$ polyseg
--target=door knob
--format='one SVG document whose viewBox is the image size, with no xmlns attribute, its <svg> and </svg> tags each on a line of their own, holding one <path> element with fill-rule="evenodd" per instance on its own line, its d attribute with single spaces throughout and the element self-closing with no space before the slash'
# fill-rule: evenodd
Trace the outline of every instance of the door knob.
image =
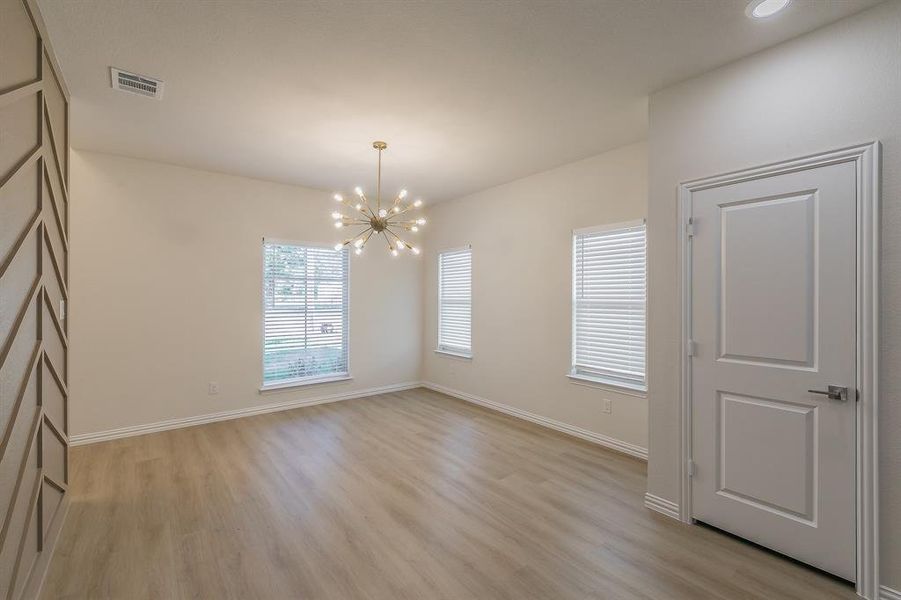
<svg viewBox="0 0 901 600">
<path fill-rule="evenodd" d="M 811 393 L 824 395 L 833 400 L 847 401 L 848 395 L 848 387 L 829 385 L 826 391 L 809 389 L 808 392 Z"/>
</svg>

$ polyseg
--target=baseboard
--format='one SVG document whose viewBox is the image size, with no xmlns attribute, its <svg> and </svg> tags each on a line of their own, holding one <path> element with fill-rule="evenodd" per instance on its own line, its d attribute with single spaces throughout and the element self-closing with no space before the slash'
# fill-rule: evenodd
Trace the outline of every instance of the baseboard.
<svg viewBox="0 0 901 600">
<path fill-rule="evenodd" d="M 170 430 L 216 422 L 322 404 L 412 389 L 420 386 L 420 382 L 406 382 L 391 385 L 292 400 L 233 410 L 213 413 L 179 419 L 175 419 L 90 433 L 71 435 L 70 446 L 76 446 Z"/>
<path fill-rule="evenodd" d="M 879 600 L 901 600 L 901 591 L 896 590 L 885 586 L 881 586 L 880 589 Z"/>
<path fill-rule="evenodd" d="M 647 449 L 642 447 L 558 421 L 514 407 L 496 402 L 430 382 L 421 382 L 423 387 L 515 417 L 523 419 L 554 430 L 583 439 L 616 451 L 647 461 Z"/>
<path fill-rule="evenodd" d="M 680 519 L 680 514 L 679 505 L 674 502 L 646 492 L 644 502 L 645 507 L 672 518 L 678 520 Z"/>
</svg>

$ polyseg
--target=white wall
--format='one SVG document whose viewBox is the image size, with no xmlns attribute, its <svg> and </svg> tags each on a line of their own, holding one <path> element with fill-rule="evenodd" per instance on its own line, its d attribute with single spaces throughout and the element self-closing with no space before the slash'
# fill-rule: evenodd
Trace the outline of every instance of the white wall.
<svg viewBox="0 0 901 600">
<path fill-rule="evenodd" d="M 431 207 L 425 242 L 423 378 L 427 381 L 646 448 L 647 438 L 646 399 L 572 383 L 567 377 L 571 358 L 571 232 L 575 228 L 634 220 L 645 216 L 647 192 L 647 147 L 642 142 Z M 441 250 L 472 245 L 473 283 L 473 359 L 469 361 L 435 353 L 437 332 L 437 255 Z M 612 415 L 601 412 L 604 398 L 613 400 Z"/>
<path fill-rule="evenodd" d="M 421 351 L 421 260 L 408 255 L 395 260 L 375 246 L 362 257 L 352 256 L 350 274 L 351 381 L 309 386 L 282 393 L 261 395 L 262 237 L 318 242 L 336 242 L 329 214 L 335 208 L 325 192 L 102 154 L 73 151 L 71 167 L 71 293 L 70 428 L 75 435 L 324 395 L 335 394 L 418 380 Z M 218 381 L 221 393 L 210 397 L 207 387 L 209 381 Z"/>
<path fill-rule="evenodd" d="M 649 295 L 650 443 L 649 492 L 678 502 L 679 344 L 678 265 L 676 189 L 679 182 L 874 140 L 883 142 L 883 282 L 881 407 L 880 411 L 882 583 L 901 590 L 901 371 L 897 368 L 901 361 L 901 2 L 893 1 L 764 52 L 653 94 L 650 101 Z"/>
</svg>

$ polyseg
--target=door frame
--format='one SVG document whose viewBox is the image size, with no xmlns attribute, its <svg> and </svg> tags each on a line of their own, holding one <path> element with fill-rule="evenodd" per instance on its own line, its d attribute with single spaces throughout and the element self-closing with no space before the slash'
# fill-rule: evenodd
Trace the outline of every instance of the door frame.
<svg viewBox="0 0 901 600">
<path fill-rule="evenodd" d="M 690 463 L 692 459 L 691 400 L 692 388 L 689 349 L 691 326 L 691 222 L 693 193 L 702 190 L 825 166 L 853 162 L 857 173 L 856 282 L 856 366 L 859 400 L 856 404 L 856 590 L 861 597 L 875 600 L 879 594 L 878 415 L 880 269 L 880 212 L 881 144 L 875 141 L 841 149 L 681 183 L 679 187 L 678 212 L 681 277 L 680 288 L 681 303 L 680 368 L 680 489 L 679 520 L 692 524 Z"/>
</svg>

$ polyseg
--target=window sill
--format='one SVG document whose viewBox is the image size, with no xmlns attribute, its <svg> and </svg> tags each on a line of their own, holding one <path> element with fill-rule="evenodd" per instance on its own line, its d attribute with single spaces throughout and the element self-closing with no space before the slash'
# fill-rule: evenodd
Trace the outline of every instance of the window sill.
<svg viewBox="0 0 901 600">
<path fill-rule="evenodd" d="M 472 354 L 466 354 L 459 352 L 455 352 L 448 350 L 440 349 L 436 349 L 434 352 L 437 354 L 445 355 L 447 356 L 465 360 L 472 360 Z"/>
<path fill-rule="evenodd" d="M 259 388 L 259 393 L 263 394 L 289 390 L 295 388 L 327 383 L 339 382 L 344 381 L 348 381 L 354 379 L 348 374 L 341 374 L 332 376 L 304 379 L 292 380 L 274 384 L 264 385 Z"/>
<path fill-rule="evenodd" d="M 647 388 L 642 388 L 629 386 L 619 383 L 613 383 L 607 380 L 572 373 L 568 373 L 567 376 L 573 384 L 589 387 L 608 390 L 627 395 L 643 398 L 647 398 Z"/>
</svg>

